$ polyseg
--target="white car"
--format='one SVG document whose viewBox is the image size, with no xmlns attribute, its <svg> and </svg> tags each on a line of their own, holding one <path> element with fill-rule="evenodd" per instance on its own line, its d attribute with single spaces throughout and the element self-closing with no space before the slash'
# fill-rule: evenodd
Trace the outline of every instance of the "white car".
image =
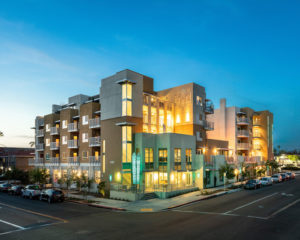
<svg viewBox="0 0 300 240">
<path fill-rule="evenodd" d="M 274 174 L 274 176 L 273 174 L 271 178 L 274 183 L 277 183 L 282 182 L 282 176 L 279 174 Z"/>
<path fill-rule="evenodd" d="M 260 179 L 262 186 L 271 186 L 273 183 L 273 181 L 271 177 L 263 177 Z"/>
<path fill-rule="evenodd" d="M 22 191 L 22 197 L 26 198 L 27 197 L 31 198 L 29 199 L 38 198 L 41 192 L 41 187 L 40 189 L 39 185 L 27 185 Z"/>
</svg>

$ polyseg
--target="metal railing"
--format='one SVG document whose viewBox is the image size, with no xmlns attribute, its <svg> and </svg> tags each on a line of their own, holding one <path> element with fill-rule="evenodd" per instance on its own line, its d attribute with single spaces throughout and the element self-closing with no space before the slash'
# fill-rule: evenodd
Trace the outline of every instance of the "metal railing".
<svg viewBox="0 0 300 240">
<path fill-rule="evenodd" d="M 78 123 L 69 123 L 68 126 L 68 132 L 78 132 L 79 130 Z"/>
<path fill-rule="evenodd" d="M 42 128 L 41 130 L 37 130 L 36 133 L 36 137 L 44 137 L 44 131 Z"/>
<path fill-rule="evenodd" d="M 237 124 L 249 124 L 249 118 L 243 117 L 238 117 L 237 120 Z"/>
<path fill-rule="evenodd" d="M 89 146 L 92 147 L 97 147 L 101 145 L 101 140 L 100 136 L 96 137 L 93 137 L 89 138 Z"/>
<path fill-rule="evenodd" d="M 234 157 L 225 156 L 225 161 L 226 159 L 227 164 L 235 164 L 235 162 Z"/>
<path fill-rule="evenodd" d="M 73 166 L 79 166 L 80 164 L 80 157 L 68 157 L 68 165 Z"/>
<path fill-rule="evenodd" d="M 44 149 L 44 144 L 40 143 L 35 145 L 37 146 L 35 147 L 36 151 L 43 151 Z"/>
<path fill-rule="evenodd" d="M 90 119 L 89 122 L 89 128 L 100 128 L 100 118 L 92 118 L 94 119 Z"/>
<path fill-rule="evenodd" d="M 237 149 L 241 149 L 239 150 L 245 149 L 249 149 L 249 143 L 238 143 L 237 145 Z"/>
<path fill-rule="evenodd" d="M 237 132 L 237 136 L 240 137 L 249 137 L 249 131 L 247 130 L 238 130 Z"/>
<path fill-rule="evenodd" d="M 51 127 L 50 130 L 50 135 L 59 135 L 59 128 L 55 127 Z"/>
<path fill-rule="evenodd" d="M 205 120 L 201 120 L 201 124 L 204 128 L 205 130 L 210 131 L 214 130 L 214 122 L 212 122 Z"/>
<path fill-rule="evenodd" d="M 100 160 L 100 156 L 89 156 L 89 159 L 90 165 L 95 166 L 100 166 L 101 164 Z"/>
<path fill-rule="evenodd" d="M 50 150 L 58 150 L 59 148 L 59 142 L 51 142 L 50 145 Z"/>
<path fill-rule="evenodd" d="M 77 149 L 78 147 L 78 140 L 76 139 L 72 139 L 74 140 L 68 140 L 68 148 L 70 148 Z"/>
<path fill-rule="evenodd" d="M 51 157 L 50 160 L 50 165 L 53 166 L 59 166 L 60 164 L 60 158 L 58 157 Z"/>
<path fill-rule="evenodd" d="M 205 103 L 204 110 L 205 108 L 205 113 L 208 114 L 213 114 L 214 112 L 214 106 L 211 100 L 207 100 Z"/>
<path fill-rule="evenodd" d="M 43 166 L 44 164 L 44 159 L 42 158 L 33 158 L 35 159 L 30 158 L 29 160 L 28 158 L 28 165 L 31 166 Z"/>
</svg>

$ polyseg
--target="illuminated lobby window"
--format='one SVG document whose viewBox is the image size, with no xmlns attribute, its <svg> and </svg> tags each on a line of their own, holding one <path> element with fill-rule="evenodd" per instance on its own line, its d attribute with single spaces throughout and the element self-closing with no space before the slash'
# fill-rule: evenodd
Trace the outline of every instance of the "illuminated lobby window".
<svg viewBox="0 0 300 240">
<path fill-rule="evenodd" d="M 123 163 L 127 162 L 131 162 L 132 148 L 132 127 L 130 126 L 122 126 L 122 161 Z"/>
<path fill-rule="evenodd" d="M 122 116 L 132 116 L 132 85 L 128 83 L 126 83 L 122 85 Z"/>
</svg>

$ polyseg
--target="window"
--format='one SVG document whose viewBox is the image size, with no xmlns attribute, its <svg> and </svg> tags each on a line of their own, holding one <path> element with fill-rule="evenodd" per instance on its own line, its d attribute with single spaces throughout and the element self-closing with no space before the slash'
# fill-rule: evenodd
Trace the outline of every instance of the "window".
<svg viewBox="0 0 300 240">
<path fill-rule="evenodd" d="M 48 160 L 49 162 L 50 158 L 50 154 L 48 153 L 46 153 L 46 160 Z"/>
<path fill-rule="evenodd" d="M 190 121 L 190 116 L 189 112 L 186 112 L 185 121 L 188 122 Z"/>
<path fill-rule="evenodd" d="M 105 173 L 106 161 L 105 157 L 106 145 L 105 140 L 103 140 L 102 143 L 102 155 L 103 169 L 103 173 Z"/>
<path fill-rule="evenodd" d="M 181 149 L 179 148 L 175 148 L 174 151 L 174 169 L 177 170 L 181 170 Z"/>
<path fill-rule="evenodd" d="M 88 123 L 88 119 L 89 119 L 88 115 L 84 115 L 86 116 L 82 116 L 82 125 L 87 125 Z"/>
<path fill-rule="evenodd" d="M 50 146 L 50 139 L 48 137 L 46 140 L 46 146 Z"/>
<path fill-rule="evenodd" d="M 159 170 L 162 172 L 166 172 L 167 170 L 167 149 L 159 149 Z"/>
<path fill-rule="evenodd" d="M 50 132 L 50 124 L 46 124 L 46 132 Z"/>
<path fill-rule="evenodd" d="M 88 152 L 87 151 L 83 151 L 82 154 L 83 161 L 84 159 L 85 161 L 88 157 Z"/>
<path fill-rule="evenodd" d="M 153 148 L 145 148 L 145 168 L 148 169 L 153 169 Z"/>
<path fill-rule="evenodd" d="M 202 106 L 202 98 L 200 96 L 196 96 L 196 104 Z"/>
<path fill-rule="evenodd" d="M 187 170 L 191 170 L 192 158 L 192 153 L 191 149 L 186 149 L 186 168 Z"/>
<path fill-rule="evenodd" d="M 180 123 L 180 116 L 181 115 L 177 114 L 176 119 L 176 123 Z"/>
<path fill-rule="evenodd" d="M 159 111 L 159 132 L 162 133 L 164 132 L 164 111 L 165 110 L 161 109 Z"/>
<path fill-rule="evenodd" d="M 122 85 L 122 116 L 132 116 L 132 85 L 130 83 L 126 83 Z"/>
<path fill-rule="evenodd" d="M 88 142 L 88 133 L 83 133 L 82 136 L 82 142 Z"/>
<path fill-rule="evenodd" d="M 151 108 L 151 123 L 152 125 L 156 125 L 157 123 L 157 109 L 152 107 Z"/>
<path fill-rule="evenodd" d="M 143 121 L 144 123 L 148 123 L 148 106 L 145 106 L 144 104 L 143 109 Z"/>
<path fill-rule="evenodd" d="M 62 143 L 63 145 L 67 144 L 67 136 L 62 136 Z"/>
<path fill-rule="evenodd" d="M 68 124 L 67 120 L 63 120 L 62 123 L 62 128 L 65 129 L 66 129 Z"/>
<path fill-rule="evenodd" d="M 65 160 L 66 160 L 66 152 L 63 152 L 62 155 L 62 159 Z"/>
<path fill-rule="evenodd" d="M 167 111 L 167 132 L 172 132 L 172 130 L 173 124 L 171 111 Z"/>
<path fill-rule="evenodd" d="M 196 140 L 198 141 L 202 141 L 203 139 L 202 140 L 202 136 L 201 132 L 197 131 L 196 134 Z"/>
<path fill-rule="evenodd" d="M 122 126 L 122 162 L 131 162 L 132 148 L 132 126 Z"/>
<path fill-rule="evenodd" d="M 143 124 L 143 132 L 147 133 L 148 131 L 148 125 L 147 124 Z"/>
</svg>

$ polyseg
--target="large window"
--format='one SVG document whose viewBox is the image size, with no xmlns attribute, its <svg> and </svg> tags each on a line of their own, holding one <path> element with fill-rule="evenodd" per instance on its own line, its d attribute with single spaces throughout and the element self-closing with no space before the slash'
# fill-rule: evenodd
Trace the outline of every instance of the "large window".
<svg viewBox="0 0 300 240">
<path fill-rule="evenodd" d="M 162 133 L 164 132 L 164 111 L 165 110 L 161 109 L 159 111 L 159 132 Z"/>
<path fill-rule="evenodd" d="M 130 83 L 126 83 L 122 85 L 122 116 L 132 116 L 132 85 Z"/>
<path fill-rule="evenodd" d="M 186 168 L 187 170 L 191 170 L 192 158 L 192 153 L 191 149 L 186 149 Z"/>
<path fill-rule="evenodd" d="M 144 123 L 148 123 L 149 122 L 148 117 L 148 106 L 143 105 L 143 121 Z"/>
<path fill-rule="evenodd" d="M 122 126 L 122 163 L 131 162 L 132 148 L 132 126 Z"/>
<path fill-rule="evenodd" d="M 151 123 L 152 125 L 156 125 L 157 123 L 157 109 L 153 107 L 151 107 Z"/>
<path fill-rule="evenodd" d="M 159 170 L 162 172 L 166 172 L 167 170 L 167 149 L 159 149 Z"/>
<path fill-rule="evenodd" d="M 175 148 L 174 151 L 174 169 L 177 170 L 181 170 L 181 149 L 179 148 Z"/>
<path fill-rule="evenodd" d="M 145 148 L 145 168 L 148 169 L 153 169 L 153 148 Z"/>
</svg>

